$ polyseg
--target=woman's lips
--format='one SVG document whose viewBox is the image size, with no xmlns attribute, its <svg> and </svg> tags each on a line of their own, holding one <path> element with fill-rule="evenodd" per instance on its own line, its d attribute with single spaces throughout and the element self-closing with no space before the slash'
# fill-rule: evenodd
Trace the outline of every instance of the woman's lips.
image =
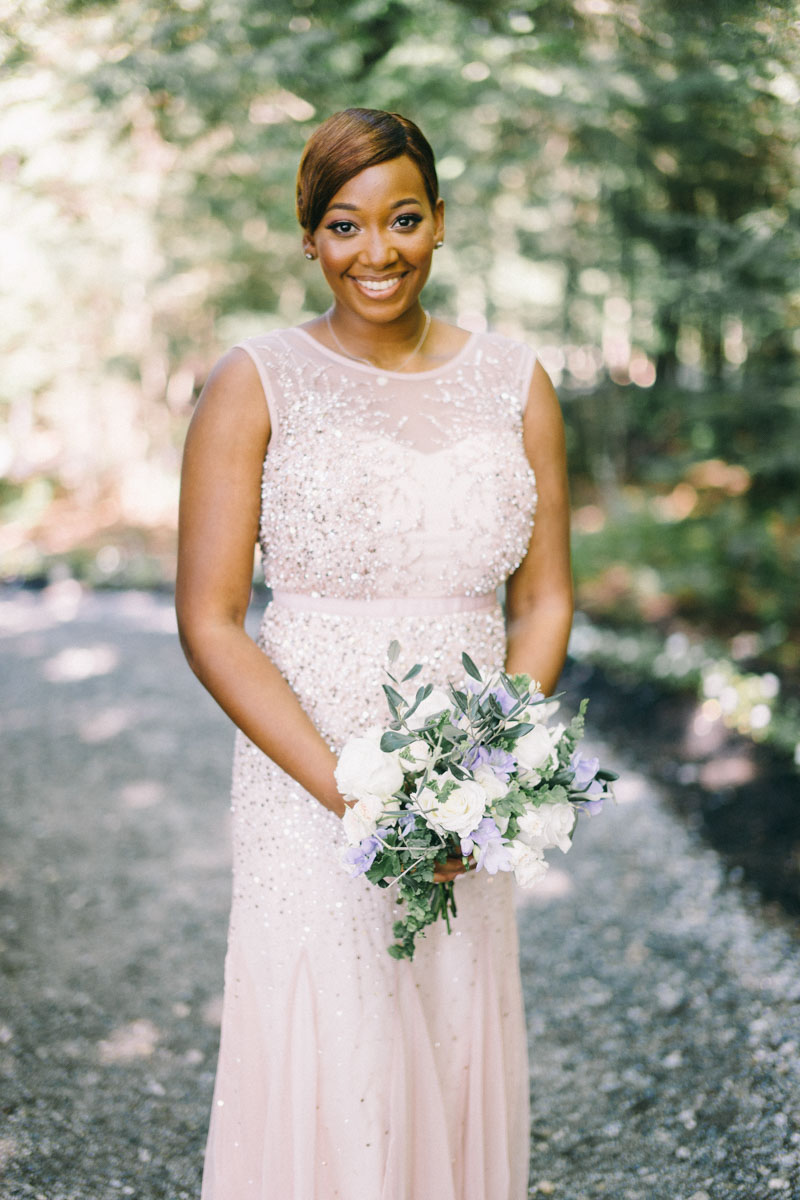
<svg viewBox="0 0 800 1200">
<path fill-rule="evenodd" d="M 401 285 L 406 273 L 382 279 L 371 279 L 364 277 L 349 276 L 363 294 L 372 299 L 386 299 L 394 295 Z"/>
</svg>

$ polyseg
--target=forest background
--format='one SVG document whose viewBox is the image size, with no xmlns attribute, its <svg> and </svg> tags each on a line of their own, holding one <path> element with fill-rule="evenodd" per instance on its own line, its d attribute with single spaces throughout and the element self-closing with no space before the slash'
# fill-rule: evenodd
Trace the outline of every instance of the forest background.
<svg viewBox="0 0 800 1200">
<path fill-rule="evenodd" d="M 179 451 L 194 401 L 216 356 L 241 337 L 314 316 L 328 303 L 317 270 L 303 259 L 293 209 L 293 180 L 301 147 L 315 123 L 342 106 L 363 105 L 401 111 L 421 123 L 437 152 L 449 231 L 425 297 L 433 310 L 473 330 L 489 327 L 533 343 L 560 390 L 569 434 L 579 608 L 575 653 L 698 693 L 698 720 L 774 744 L 800 761 L 800 274 L 800 5 L 736 0 L 550 0 L 512 5 L 473 0 L 130 0 L 0 0 L 0 263 L 0 413 L 0 552 L 4 580 L 37 584 L 72 576 L 95 586 L 168 586 L 173 579 Z"/>
</svg>

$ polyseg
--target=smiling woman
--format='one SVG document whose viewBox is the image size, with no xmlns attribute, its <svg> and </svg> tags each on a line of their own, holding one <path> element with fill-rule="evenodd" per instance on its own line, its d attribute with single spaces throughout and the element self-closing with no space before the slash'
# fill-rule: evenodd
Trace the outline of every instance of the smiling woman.
<svg viewBox="0 0 800 1200">
<path fill-rule="evenodd" d="M 493 333 L 471 334 L 425 312 L 420 298 L 445 226 L 432 152 L 417 126 L 395 114 L 352 108 L 329 119 L 309 141 L 297 181 L 305 255 L 318 259 L 334 300 L 329 311 L 304 325 L 251 338 L 222 358 L 204 389 L 187 438 L 182 486 L 177 605 L 182 642 L 193 669 L 238 726 L 233 784 L 234 884 L 219 1062 L 203 1184 L 203 1200 L 523 1200 L 527 1192 L 528 1142 L 526 1045 L 510 877 L 470 871 L 462 858 L 439 861 L 435 881 L 457 881 L 458 915 L 451 928 L 432 928 L 409 963 L 386 954 L 397 912 L 394 893 L 344 873 L 342 817 L 351 798 L 340 794 L 333 771 L 343 744 L 383 720 L 383 670 L 390 641 L 400 642 L 399 674 L 418 661 L 440 686 L 460 675 L 462 650 L 487 667 L 528 673 L 552 692 L 563 662 L 571 617 L 567 490 L 562 423 L 553 388 L 531 349 Z M 256 539 L 272 595 L 255 644 L 244 631 Z M 507 628 L 496 593 L 507 582 Z"/>
<path fill-rule="evenodd" d="M 297 194 L 297 214 L 305 231 L 303 246 L 308 258 L 318 258 L 335 303 L 323 322 L 311 322 L 308 328 L 327 344 L 353 358 L 389 369 L 400 369 L 415 361 L 422 368 L 457 349 L 460 340 L 442 336 L 448 327 L 431 333 L 431 320 L 422 309 L 419 298 L 430 271 L 433 251 L 444 239 L 444 203 L 440 196 L 431 146 L 413 123 L 394 115 L 358 110 L 335 115 L 310 139 L 299 168 Z M 375 322 L 385 325 L 380 355 L 374 356 Z M 332 156 L 341 170 L 324 170 Z M 344 162 L 352 174 L 344 175 Z M 365 123 L 370 135 L 364 138 Z"/>
</svg>

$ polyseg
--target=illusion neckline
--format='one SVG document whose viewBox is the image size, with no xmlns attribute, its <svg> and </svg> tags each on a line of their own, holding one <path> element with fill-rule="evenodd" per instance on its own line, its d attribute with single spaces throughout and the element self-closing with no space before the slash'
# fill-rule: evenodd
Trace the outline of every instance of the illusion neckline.
<svg viewBox="0 0 800 1200">
<path fill-rule="evenodd" d="M 472 330 L 464 343 L 456 353 L 436 367 L 420 371 L 399 371 L 380 368 L 371 364 L 352 359 L 331 349 L 300 326 L 294 326 L 291 331 L 299 334 L 325 355 L 342 364 L 372 374 L 377 377 L 389 377 L 399 379 L 412 377 L 417 378 L 431 377 L 449 369 L 463 358 L 474 344 L 477 335 Z"/>
</svg>

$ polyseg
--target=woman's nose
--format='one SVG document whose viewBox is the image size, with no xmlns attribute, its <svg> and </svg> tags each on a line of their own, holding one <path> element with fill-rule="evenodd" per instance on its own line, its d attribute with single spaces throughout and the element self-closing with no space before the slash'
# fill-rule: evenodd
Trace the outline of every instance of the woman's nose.
<svg viewBox="0 0 800 1200">
<path fill-rule="evenodd" d="M 376 269 L 385 268 L 398 260 L 399 255 L 394 243 L 391 231 L 377 229 L 368 232 L 361 256 L 364 264 Z"/>
</svg>

